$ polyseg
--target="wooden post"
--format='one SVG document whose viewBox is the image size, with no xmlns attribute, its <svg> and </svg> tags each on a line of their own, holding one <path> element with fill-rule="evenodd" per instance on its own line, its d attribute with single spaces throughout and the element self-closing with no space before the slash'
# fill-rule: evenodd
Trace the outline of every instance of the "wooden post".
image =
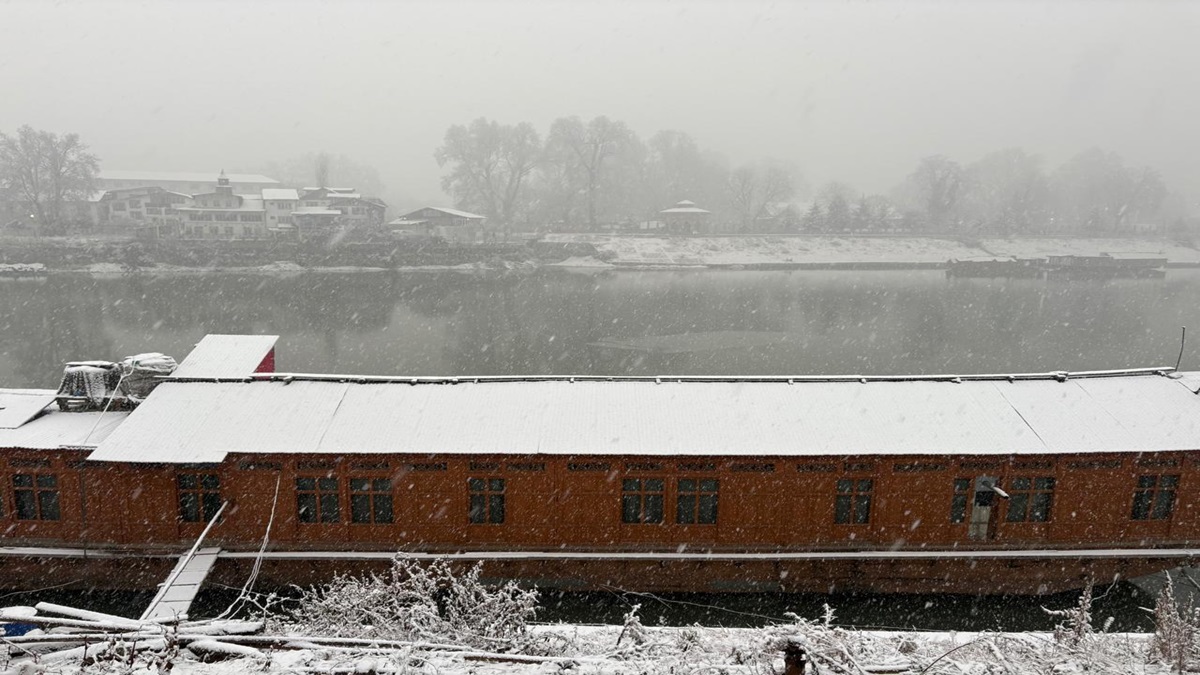
<svg viewBox="0 0 1200 675">
<path fill-rule="evenodd" d="M 785 666 L 783 675 L 804 675 L 805 671 L 805 667 L 808 661 L 806 652 L 803 646 L 797 641 L 789 641 L 784 648 L 784 660 Z"/>
</svg>

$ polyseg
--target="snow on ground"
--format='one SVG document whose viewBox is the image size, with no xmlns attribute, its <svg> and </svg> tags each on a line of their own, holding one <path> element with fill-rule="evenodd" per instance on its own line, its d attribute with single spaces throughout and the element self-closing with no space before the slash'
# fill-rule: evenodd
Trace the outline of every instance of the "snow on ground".
<svg viewBox="0 0 1200 675">
<path fill-rule="evenodd" d="M 1075 255 L 1097 255 L 1104 253 L 1145 254 L 1150 257 L 1166 257 L 1170 263 L 1200 263 L 1200 250 L 1163 240 L 1132 238 L 1078 239 L 1058 238 L 1020 238 L 1016 239 L 986 239 L 981 242 L 982 247 L 994 256 L 1011 256 L 1021 258 L 1038 258 L 1054 255 L 1070 254 Z"/>
<path fill-rule="evenodd" d="M 807 673 L 850 675 L 877 673 L 948 675 L 1048 673 L 1114 675 L 1119 674 L 1167 675 L 1173 669 L 1148 657 L 1150 636 L 1135 634 L 1092 634 L 1077 644 L 1048 633 L 945 633 L 861 632 L 826 626 L 818 622 L 800 622 L 759 629 L 565 625 L 533 626 L 521 652 L 489 651 L 426 643 L 411 643 L 384 648 L 317 646 L 300 637 L 276 650 L 222 646 L 195 650 L 206 654 L 205 661 L 188 649 L 162 655 L 123 656 L 84 665 L 79 658 L 9 665 L 0 655 L 0 674 L 114 675 L 171 673 L 175 675 L 239 675 L 243 673 L 404 673 L 412 675 L 513 675 L 531 673 L 550 675 L 768 675 L 785 672 L 784 647 L 791 643 L 804 649 L 811 663 Z"/>
<path fill-rule="evenodd" d="M 610 261 L 617 266 L 668 267 L 718 265 L 817 265 L 846 264 L 933 265 L 956 259 L 999 256 L 1042 257 L 1052 254 L 1096 255 L 1100 253 L 1147 253 L 1167 257 L 1170 262 L 1200 263 L 1200 250 L 1161 240 L 1147 239 L 1080 239 L 1044 238 L 988 239 L 977 245 L 947 238 L 917 237 L 759 236 L 733 237 L 638 237 L 617 235 L 551 234 L 544 241 L 563 243 L 591 243 L 604 255 L 614 256 Z"/>
</svg>

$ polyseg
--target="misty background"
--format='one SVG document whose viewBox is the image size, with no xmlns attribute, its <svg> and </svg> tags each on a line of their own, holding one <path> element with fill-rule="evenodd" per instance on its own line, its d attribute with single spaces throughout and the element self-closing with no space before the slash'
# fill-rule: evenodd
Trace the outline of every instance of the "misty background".
<svg viewBox="0 0 1200 675">
<path fill-rule="evenodd" d="M 890 193 L 928 155 L 943 155 L 966 165 L 1000 149 L 1018 147 L 1042 157 L 1048 172 L 1090 147 L 1115 152 L 1130 166 L 1152 166 L 1194 214 L 1200 194 L 1200 166 L 1193 157 L 1200 140 L 1200 94 L 1192 75 L 1200 57 L 1200 6 L 1184 2 L 945 3 L 941 2 L 405 2 L 15 2 L 0 3 L 0 129 L 11 131 L 22 125 L 79 134 L 107 169 L 280 172 L 303 156 L 323 152 L 378 170 L 382 196 L 395 212 L 429 203 L 450 203 L 435 155 L 449 127 L 483 117 L 505 124 L 531 123 L 544 137 L 557 118 L 606 116 L 623 122 L 643 140 L 662 130 L 680 130 L 733 166 L 767 157 L 795 167 L 802 198 L 834 180 L 860 193 Z"/>
</svg>

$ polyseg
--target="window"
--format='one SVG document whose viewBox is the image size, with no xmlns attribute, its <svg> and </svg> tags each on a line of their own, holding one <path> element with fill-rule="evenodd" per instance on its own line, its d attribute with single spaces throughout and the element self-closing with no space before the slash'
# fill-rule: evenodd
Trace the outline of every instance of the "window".
<svg viewBox="0 0 1200 675">
<path fill-rule="evenodd" d="M 713 524 L 717 523 L 718 497 L 719 484 L 717 479 L 679 479 L 678 484 L 676 522 L 680 524 Z"/>
<path fill-rule="evenodd" d="M 836 487 L 837 493 L 835 501 L 835 524 L 865 524 L 869 522 L 873 484 L 873 479 L 839 479 Z"/>
<path fill-rule="evenodd" d="M 210 522 L 221 507 L 219 476 L 212 474 L 186 473 L 177 475 L 177 489 L 180 521 L 189 522 Z"/>
<path fill-rule="evenodd" d="M 664 511 L 664 480 L 660 478 L 637 478 L 622 480 L 622 523 L 662 523 Z"/>
<path fill-rule="evenodd" d="M 340 523 L 340 511 L 338 489 L 338 479 L 334 477 L 298 477 L 296 480 L 298 517 L 300 523 Z"/>
<path fill-rule="evenodd" d="M 1055 479 L 1051 477 L 1014 477 L 1011 482 L 1009 490 L 1010 495 L 1006 520 L 1010 522 L 1049 522 L 1050 516 Z"/>
<path fill-rule="evenodd" d="M 55 521 L 60 520 L 59 492 L 56 475 L 50 474 L 15 474 L 12 479 L 16 518 L 22 520 L 36 520 Z"/>
<path fill-rule="evenodd" d="M 468 478 L 469 494 L 469 522 L 475 524 L 502 524 L 505 519 L 505 480 L 501 478 Z"/>
<path fill-rule="evenodd" d="M 950 523 L 962 523 L 966 521 L 967 509 L 969 501 L 969 497 L 971 481 L 967 478 L 958 478 L 954 480 L 954 492 L 951 505 L 950 518 Z"/>
<path fill-rule="evenodd" d="M 1134 520 L 1167 520 L 1171 518 L 1179 479 L 1179 475 L 1140 475 L 1137 480 L 1137 486 L 1134 493 L 1131 517 Z"/>
<path fill-rule="evenodd" d="M 351 518 L 352 523 L 375 524 L 393 523 L 393 510 L 392 483 L 390 479 L 384 478 L 350 478 L 350 496 Z"/>
</svg>

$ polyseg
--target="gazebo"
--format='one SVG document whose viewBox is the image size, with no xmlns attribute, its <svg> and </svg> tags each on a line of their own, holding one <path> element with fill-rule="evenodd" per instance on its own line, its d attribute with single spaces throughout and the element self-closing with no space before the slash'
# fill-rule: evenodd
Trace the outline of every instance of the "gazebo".
<svg viewBox="0 0 1200 675">
<path fill-rule="evenodd" d="M 666 224 L 667 231 L 672 233 L 687 234 L 706 233 L 710 231 L 710 222 L 711 212 L 707 210 L 697 207 L 695 203 L 689 200 L 682 200 L 673 207 L 660 211 L 661 220 Z"/>
</svg>

